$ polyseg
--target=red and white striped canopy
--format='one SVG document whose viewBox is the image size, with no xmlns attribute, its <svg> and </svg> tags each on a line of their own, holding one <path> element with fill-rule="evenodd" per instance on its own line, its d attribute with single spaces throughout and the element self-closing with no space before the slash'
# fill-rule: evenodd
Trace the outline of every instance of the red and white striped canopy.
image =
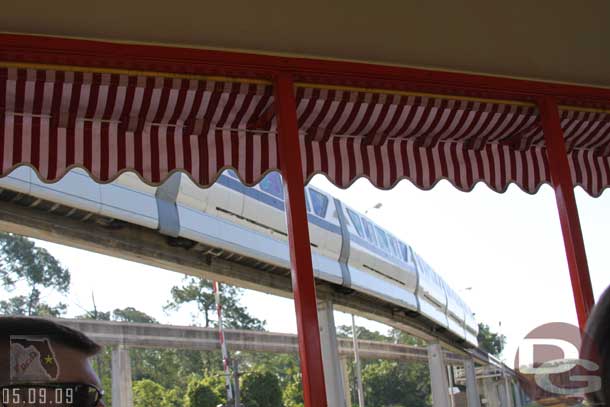
<svg viewBox="0 0 610 407">
<path fill-rule="evenodd" d="M 98 182 L 109 182 L 124 171 L 135 170 L 148 184 L 160 184 L 174 170 L 186 171 L 200 186 L 210 186 L 223 168 L 234 167 L 247 185 L 256 184 L 267 171 L 279 169 L 273 88 L 268 82 L 137 74 L 20 68 L 6 65 L 0 69 L 0 153 L 3 177 L 18 165 L 29 164 L 37 170 L 41 179 L 51 182 L 58 180 L 71 166 L 85 167 Z M 308 179 L 317 173 L 325 173 L 337 186 L 346 187 L 359 177 L 365 176 L 377 187 L 387 189 L 405 177 L 422 189 L 432 188 L 440 179 L 447 179 L 460 190 L 469 191 L 481 180 L 495 191 L 503 192 L 512 181 L 528 193 L 535 193 L 541 184 L 551 182 L 537 108 L 525 103 L 362 89 L 345 89 L 298 84 L 296 92 L 304 176 Z M 561 117 L 573 180 L 593 196 L 598 196 L 610 184 L 610 113 L 562 106 Z"/>
</svg>

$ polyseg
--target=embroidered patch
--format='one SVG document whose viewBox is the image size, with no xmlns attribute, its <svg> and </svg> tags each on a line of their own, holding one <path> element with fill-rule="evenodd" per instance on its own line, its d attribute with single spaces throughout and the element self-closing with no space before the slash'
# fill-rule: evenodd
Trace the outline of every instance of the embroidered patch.
<svg viewBox="0 0 610 407">
<path fill-rule="evenodd" d="M 44 382 L 56 380 L 59 375 L 59 366 L 54 352 L 49 339 L 42 336 L 26 336 L 10 335 L 10 379 L 11 383 L 38 382 Z"/>
</svg>

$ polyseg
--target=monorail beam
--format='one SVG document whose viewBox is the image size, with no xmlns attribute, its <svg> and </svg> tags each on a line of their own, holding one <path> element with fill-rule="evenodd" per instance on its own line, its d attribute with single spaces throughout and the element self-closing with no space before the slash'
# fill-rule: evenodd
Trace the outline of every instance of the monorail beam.
<svg viewBox="0 0 610 407">
<path fill-rule="evenodd" d="M 127 224 L 117 227 L 107 227 L 93 220 L 82 221 L 36 209 L 28 208 L 8 202 L 0 202 L 0 230 L 73 247 L 93 252 L 203 278 L 220 281 L 229 284 L 286 297 L 290 292 L 290 280 L 285 274 L 285 270 L 267 271 L 259 270 L 234 262 L 225 260 L 193 249 L 189 250 L 169 245 L 167 237 L 154 230 L 131 224 Z"/>
<path fill-rule="evenodd" d="M 131 323 L 107 321 L 63 319 L 56 319 L 57 322 L 84 333 L 102 346 L 153 349 L 184 349 L 202 351 L 219 351 L 218 330 L 212 328 L 177 326 L 156 324 Z M 225 336 L 227 343 L 231 349 L 243 351 L 279 353 L 298 353 L 298 344 L 296 335 L 261 331 L 226 329 Z M 381 359 L 417 362 L 427 361 L 427 352 L 426 348 L 416 346 L 364 340 L 358 340 L 361 357 L 368 359 Z M 353 340 L 348 338 L 337 338 L 338 353 L 341 358 L 350 358 L 353 354 Z M 462 361 L 461 356 L 445 351 L 446 360 L 456 364 Z"/>
<path fill-rule="evenodd" d="M 0 230 L 44 240 L 185 274 L 213 280 L 284 297 L 291 297 L 291 284 L 288 270 L 279 268 L 273 270 L 263 269 L 205 254 L 193 248 L 189 250 L 168 245 L 168 238 L 154 230 L 131 224 L 125 224 L 119 227 L 110 227 L 104 226 L 91 218 L 85 221 L 75 219 L 35 208 L 26 207 L 12 202 L 0 201 Z M 435 331 L 433 324 L 419 317 L 406 314 L 393 306 L 359 293 L 346 294 L 338 291 L 331 284 L 317 280 L 317 294 L 319 299 L 328 299 L 333 301 L 336 310 L 351 313 L 386 324 L 426 340 L 438 339 L 452 351 L 460 355 L 468 356 L 461 344 L 453 339 L 449 333 Z M 473 354 L 478 363 L 491 363 L 484 354 Z M 361 356 L 366 357 L 362 348 Z"/>
</svg>

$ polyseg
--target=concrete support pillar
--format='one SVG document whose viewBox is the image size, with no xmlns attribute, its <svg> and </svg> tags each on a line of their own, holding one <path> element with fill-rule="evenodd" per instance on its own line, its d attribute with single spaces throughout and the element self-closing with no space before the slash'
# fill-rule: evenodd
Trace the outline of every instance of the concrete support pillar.
<svg viewBox="0 0 610 407">
<path fill-rule="evenodd" d="M 345 407 L 347 406 L 343 388 L 343 376 L 341 371 L 337 340 L 333 312 L 333 306 L 331 301 L 326 300 L 318 302 L 318 324 L 319 324 L 323 366 L 325 383 L 328 407 Z"/>
<path fill-rule="evenodd" d="M 513 392 L 515 396 L 515 406 L 518 407 L 523 407 L 523 401 L 520 386 L 518 382 L 517 380 L 517 382 L 513 382 Z"/>
<path fill-rule="evenodd" d="M 518 381 L 517 386 L 518 390 L 520 399 L 522 404 L 522 406 L 524 406 L 530 403 L 530 401 L 522 386 L 521 386 Z"/>
<path fill-rule="evenodd" d="M 471 359 L 466 359 L 464 362 L 464 366 L 466 382 L 466 389 L 467 403 L 468 407 L 481 407 L 480 399 L 478 390 L 477 385 L 476 375 L 474 361 Z"/>
<path fill-rule="evenodd" d="M 448 387 L 447 369 L 445 363 L 442 348 L 438 342 L 429 344 L 428 349 L 428 358 L 432 393 L 433 405 L 435 407 L 450 407 L 450 401 Z"/>
<path fill-rule="evenodd" d="M 447 373 L 449 388 L 450 392 L 449 393 L 450 399 L 450 403 L 451 407 L 455 407 L 456 405 L 455 401 L 455 397 L 453 393 L 454 389 L 454 379 L 453 366 L 448 364 L 447 369 Z"/>
<path fill-rule="evenodd" d="M 481 393 L 486 401 L 483 407 L 505 407 L 503 400 L 504 396 L 504 392 L 499 390 L 501 386 L 499 387 L 502 383 L 497 381 L 490 377 L 486 377 L 479 380 L 480 387 L 481 389 Z"/>
<path fill-rule="evenodd" d="M 348 367 L 349 357 L 340 357 L 340 364 L 343 382 L 343 387 L 344 397 L 346 401 L 346 405 L 351 406 L 351 395 L 349 377 Z"/>
<path fill-rule="evenodd" d="M 510 407 L 509 400 L 507 396 L 506 387 L 504 379 L 502 379 L 497 383 L 496 388 L 496 390 L 498 394 L 499 403 L 500 407 Z"/>
<path fill-rule="evenodd" d="M 514 407 L 514 406 L 511 388 L 511 380 L 506 371 L 503 371 L 503 377 L 505 392 L 506 402 L 505 406 L 508 407 Z"/>
<path fill-rule="evenodd" d="M 113 407 L 133 407 L 132 376 L 130 358 L 128 349 L 121 345 L 117 346 L 119 347 L 113 348 L 112 353 L 111 368 L 112 372 L 112 403 Z"/>
</svg>

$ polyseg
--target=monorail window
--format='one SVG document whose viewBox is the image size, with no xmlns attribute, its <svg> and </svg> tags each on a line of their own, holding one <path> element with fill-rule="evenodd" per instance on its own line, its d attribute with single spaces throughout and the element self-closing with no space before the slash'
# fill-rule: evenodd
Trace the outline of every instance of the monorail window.
<svg viewBox="0 0 610 407">
<path fill-rule="evenodd" d="M 312 189 L 309 189 L 310 198 L 312 203 L 313 210 L 316 215 L 323 218 L 325 217 L 328 205 L 328 198 L 324 195 Z"/>
<path fill-rule="evenodd" d="M 378 241 L 383 249 L 387 251 L 391 252 L 387 238 L 387 237 L 384 231 L 382 231 L 379 227 L 375 226 L 375 230 L 378 238 Z"/>
<path fill-rule="evenodd" d="M 311 213 L 310 201 L 308 197 L 306 195 L 305 199 L 306 205 L 306 211 L 309 213 Z"/>
<path fill-rule="evenodd" d="M 388 236 L 390 243 L 390 247 L 392 252 L 395 257 L 400 257 L 400 254 L 397 241 L 394 237 L 388 234 L 387 236 Z"/>
<path fill-rule="evenodd" d="M 363 228 L 362 223 L 358 214 L 348 208 L 347 210 L 350 218 L 359 236 L 364 238 L 365 237 Z"/>
<path fill-rule="evenodd" d="M 235 170 L 233 169 L 226 169 L 223 173 L 235 179 L 239 179 L 239 178 Z"/>
<path fill-rule="evenodd" d="M 271 172 L 263 178 L 263 179 L 260 183 L 260 189 L 282 200 L 284 199 L 284 194 L 282 180 L 280 174 L 276 172 Z"/>
<path fill-rule="evenodd" d="M 400 250 L 402 257 L 405 262 L 409 262 L 409 251 L 406 245 L 405 245 L 401 243 L 400 246 Z"/>
<path fill-rule="evenodd" d="M 370 242 L 376 243 L 376 241 L 372 224 L 366 219 L 363 218 L 362 221 L 364 226 L 364 230 L 367 238 Z"/>
</svg>

